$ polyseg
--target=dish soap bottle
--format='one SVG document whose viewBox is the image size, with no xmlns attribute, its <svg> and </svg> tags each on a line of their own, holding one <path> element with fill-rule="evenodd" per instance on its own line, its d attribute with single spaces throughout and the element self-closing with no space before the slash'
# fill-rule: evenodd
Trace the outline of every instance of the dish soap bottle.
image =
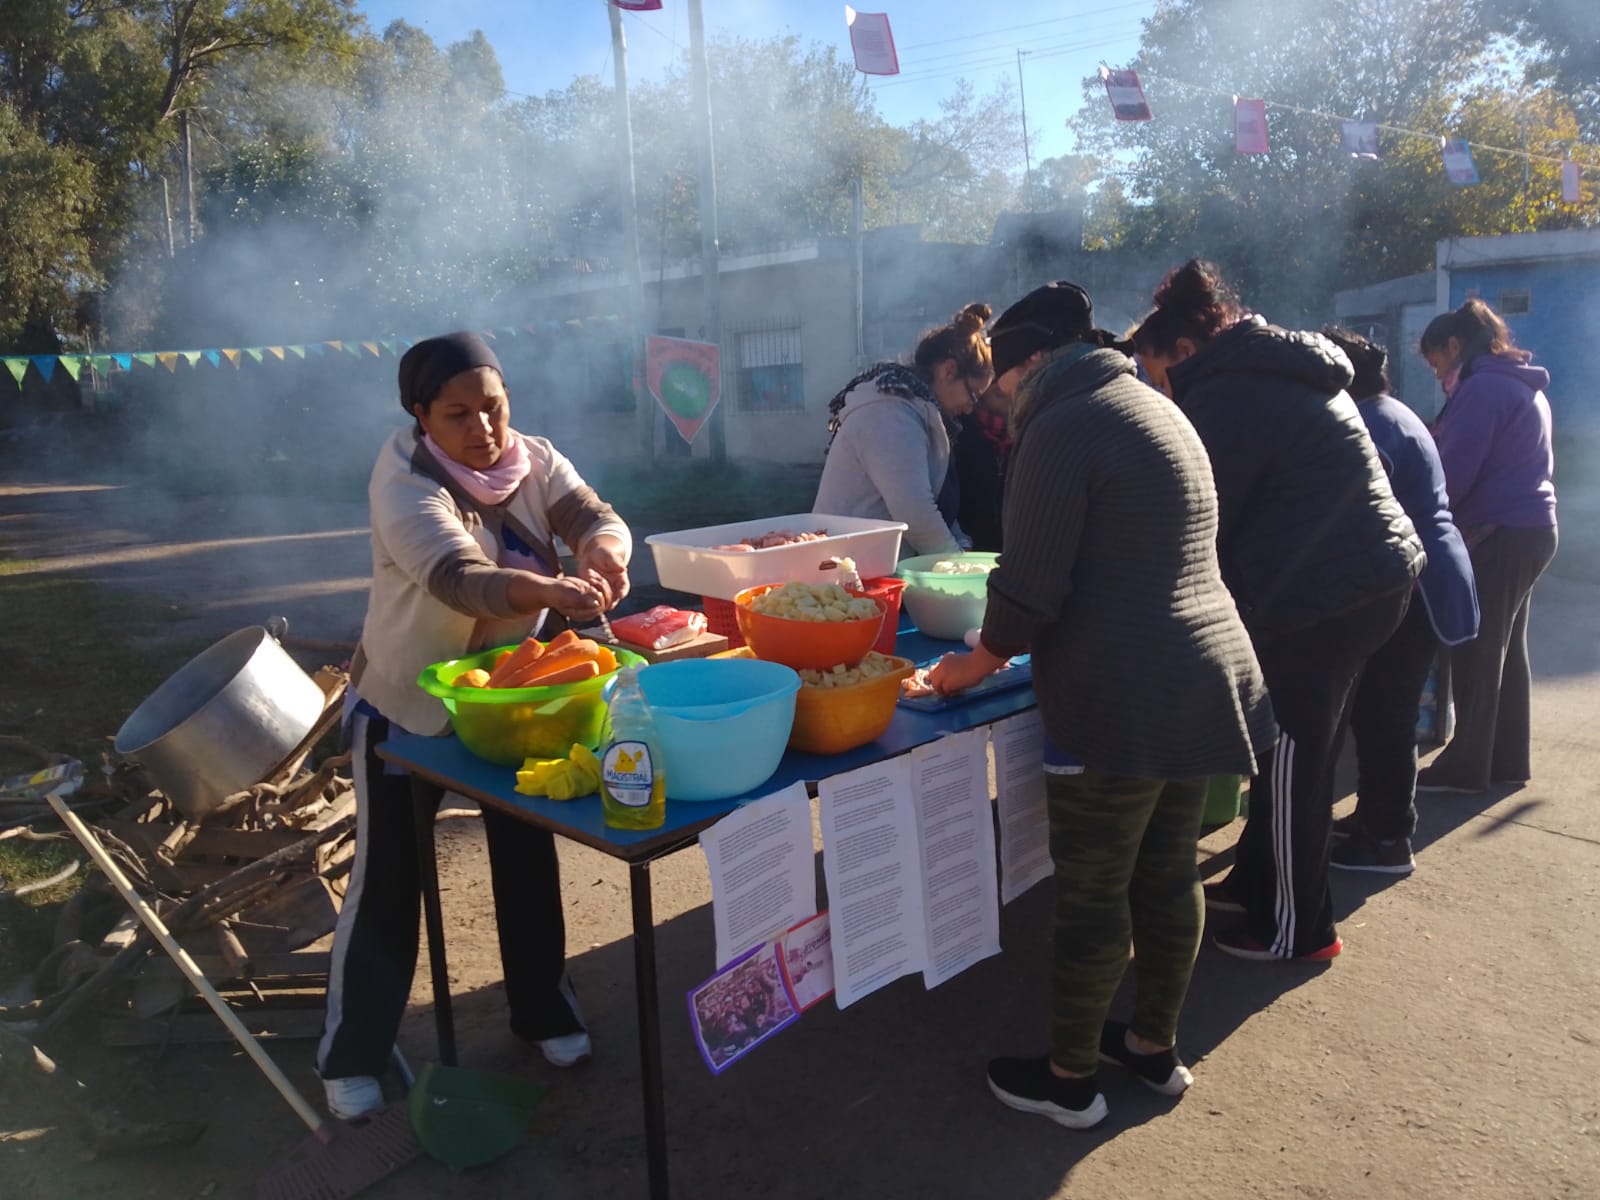
<svg viewBox="0 0 1600 1200">
<path fill-rule="evenodd" d="M 665 775 L 659 740 L 635 667 L 622 670 L 609 704 L 611 739 L 602 758 L 601 795 L 605 825 L 618 829 L 645 830 L 659 828 L 665 820 Z"/>
</svg>

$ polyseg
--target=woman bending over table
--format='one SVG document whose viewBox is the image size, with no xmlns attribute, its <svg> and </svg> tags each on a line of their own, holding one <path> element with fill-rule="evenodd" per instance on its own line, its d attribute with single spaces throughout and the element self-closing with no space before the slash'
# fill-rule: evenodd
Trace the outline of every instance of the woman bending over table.
<svg viewBox="0 0 1600 1200">
<path fill-rule="evenodd" d="M 396 432 L 382 448 L 369 483 L 374 574 L 363 634 L 352 664 L 348 711 L 357 811 L 356 854 L 334 939 L 324 1031 L 316 1058 L 331 1114 L 348 1120 L 383 1104 L 380 1083 L 409 995 L 418 949 L 420 882 L 413 818 L 413 795 L 437 807 L 443 790 L 385 763 L 375 752 L 393 731 L 442 736 L 450 729 L 444 705 L 417 687 L 417 675 L 428 665 L 520 640 L 538 630 L 551 610 L 580 623 L 614 607 L 628 591 L 629 530 L 548 441 L 510 428 L 508 393 L 495 352 L 476 334 L 460 332 L 412 345 L 399 364 L 400 400 L 415 425 Z M 559 1067 L 588 1059 L 591 1043 L 565 966 L 565 938 L 557 858 L 552 835 L 485 808 L 483 816 L 511 1029 Z M 577 554 L 578 574 L 563 576 L 555 545 L 557 536 Z"/>
<path fill-rule="evenodd" d="M 1217 560 L 1218 505 L 1206 448 L 1181 411 L 1135 378 L 1131 359 L 1092 325 L 1089 295 L 1068 282 L 1034 290 L 1000 316 L 991 333 L 997 386 L 1012 397 L 1015 435 L 1003 509 L 1004 552 L 988 581 L 988 601 L 978 646 L 972 654 L 947 656 L 931 674 L 940 692 L 964 691 L 1021 651 L 1031 650 L 1037 699 L 1046 737 L 1044 769 L 1056 892 L 1049 1053 L 1034 1058 L 997 1058 L 988 1067 L 989 1086 L 1001 1103 L 1075 1129 L 1094 1126 L 1108 1115 L 1095 1075 L 1100 1061 L 1116 1062 L 1165 1095 L 1179 1096 L 1192 1081 L 1175 1048 L 1177 1026 L 1202 935 L 1203 907 L 1196 852 L 1208 775 L 1250 772 L 1275 735 L 1265 682 Z M 1116 989 L 1128 969 L 1131 943 L 1137 987 L 1130 1021 L 1107 1020 Z"/>
</svg>

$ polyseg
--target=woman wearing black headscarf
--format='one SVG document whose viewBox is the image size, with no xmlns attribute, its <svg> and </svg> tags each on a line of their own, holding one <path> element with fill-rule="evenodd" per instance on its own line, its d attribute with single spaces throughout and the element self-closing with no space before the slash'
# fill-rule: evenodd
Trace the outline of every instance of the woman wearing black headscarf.
<svg viewBox="0 0 1600 1200">
<path fill-rule="evenodd" d="M 374 574 L 362 638 L 352 663 L 349 716 L 357 815 L 356 854 L 332 949 L 326 1021 L 316 1061 L 333 1115 L 347 1119 L 379 1107 L 383 1098 L 378 1080 L 387 1062 L 409 994 L 417 954 L 420 887 L 412 817 L 414 792 L 438 804 L 443 791 L 386 764 L 375 752 L 393 730 L 433 735 L 449 731 L 447 711 L 414 682 L 426 665 L 521 639 L 538 629 L 552 610 L 581 623 L 613 607 L 628 591 L 629 530 L 548 441 L 510 429 L 508 395 L 497 358 L 484 340 L 470 332 L 419 341 L 401 358 L 399 399 L 416 423 L 393 434 L 380 453 L 369 484 Z M 485 809 L 484 820 L 512 1031 L 558 1066 L 574 1065 L 590 1054 L 589 1040 L 565 967 L 564 931 L 557 859 L 551 834 Z M 557 536 L 577 554 L 578 574 L 564 577 L 554 544 Z"/>
</svg>

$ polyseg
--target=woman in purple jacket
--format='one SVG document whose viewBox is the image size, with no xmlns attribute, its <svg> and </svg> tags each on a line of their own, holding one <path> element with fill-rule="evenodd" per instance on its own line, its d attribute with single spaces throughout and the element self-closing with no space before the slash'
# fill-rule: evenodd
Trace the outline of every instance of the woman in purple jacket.
<svg viewBox="0 0 1600 1200">
<path fill-rule="evenodd" d="M 1350 702 L 1349 719 L 1357 757 L 1357 806 L 1353 814 L 1334 823 L 1330 864 L 1338 869 L 1406 875 L 1415 868 L 1410 839 L 1416 830 L 1417 724 L 1422 692 L 1440 646 L 1456 647 L 1477 636 L 1479 613 L 1468 549 L 1452 518 L 1444 473 L 1432 436 L 1420 417 L 1389 394 L 1386 350 L 1355 333 L 1329 326 L 1322 331 L 1351 361 L 1355 377 L 1347 390 L 1356 403 L 1396 496 L 1417 529 L 1428 559 L 1400 628 L 1364 664 Z"/>
<path fill-rule="evenodd" d="M 1529 352 L 1516 348 L 1506 323 L 1485 303 L 1475 299 L 1434 319 L 1424 331 L 1420 348 L 1445 390 L 1447 401 L 1433 428 L 1455 518 L 1468 543 L 1481 612 L 1479 637 L 1451 651 L 1452 687 L 1457 716 L 1455 736 L 1430 766 L 1419 773 L 1418 790 L 1477 793 L 1494 784 L 1522 784 L 1530 778 L 1530 676 L 1527 636 L 1530 591 L 1556 553 L 1557 532 L 1550 408 L 1543 390 L 1550 384 L 1548 371 L 1530 364 Z"/>
</svg>

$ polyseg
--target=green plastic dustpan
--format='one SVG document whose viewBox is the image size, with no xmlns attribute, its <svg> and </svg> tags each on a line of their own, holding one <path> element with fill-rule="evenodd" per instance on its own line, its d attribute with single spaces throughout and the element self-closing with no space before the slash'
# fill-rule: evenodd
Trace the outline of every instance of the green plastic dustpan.
<svg viewBox="0 0 1600 1200">
<path fill-rule="evenodd" d="M 429 1064 L 425 1065 L 408 1094 L 408 1115 L 413 1136 L 427 1154 L 458 1172 L 490 1162 L 509 1152 L 519 1143 L 546 1088 L 540 1083 L 479 1071 Z"/>
</svg>

